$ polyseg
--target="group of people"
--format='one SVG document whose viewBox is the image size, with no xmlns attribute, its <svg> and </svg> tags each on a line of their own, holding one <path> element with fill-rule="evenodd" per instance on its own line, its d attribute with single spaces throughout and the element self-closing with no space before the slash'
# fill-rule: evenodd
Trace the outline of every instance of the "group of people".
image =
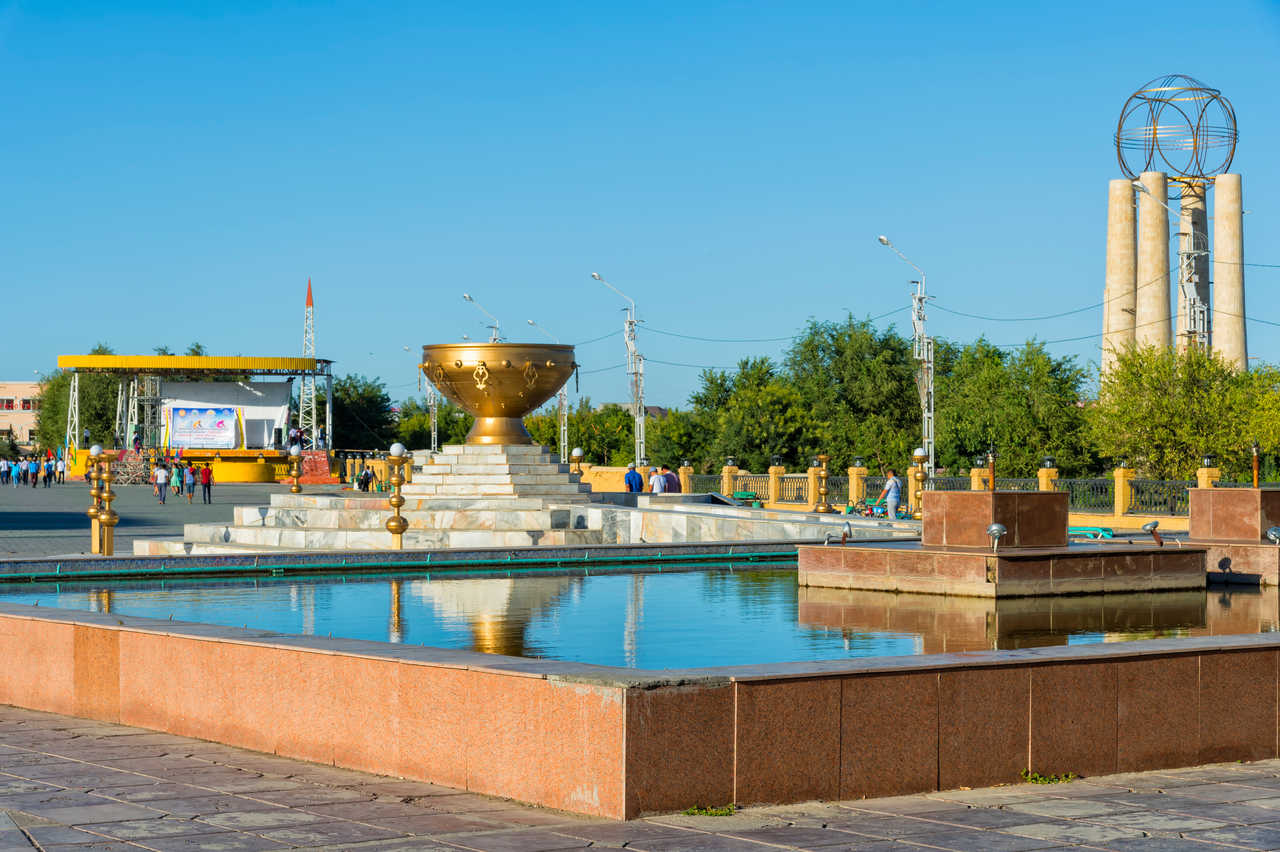
<svg viewBox="0 0 1280 852">
<path fill-rule="evenodd" d="M 194 464 L 166 460 L 157 463 L 152 473 L 153 494 L 161 505 L 165 504 L 167 494 L 170 490 L 176 497 L 186 495 L 189 505 L 193 502 L 196 485 L 200 484 L 203 504 L 212 503 L 211 492 L 213 481 L 213 473 L 210 465 L 206 463 L 201 467 Z"/>
<path fill-rule="evenodd" d="M 15 488 L 28 485 L 35 488 L 42 483 L 47 488 L 54 484 L 65 483 L 65 462 L 60 456 L 56 457 L 51 454 L 43 459 L 34 455 L 12 460 L 0 458 L 0 485 L 9 485 Z"/>
<path fill-rule="evenodd" d="M 667 493 L 681 493 L 682 489 L 679 476 L 670 469 L 666 464 L 653 469 L 648 482 L 649 492 L 654 494 Z M 627 472 L 623 479 L 627 493 L 639 493 L 645 491 L 645 483 L 634 462 L 630 462 L 627 466 Z"/>
</svg>

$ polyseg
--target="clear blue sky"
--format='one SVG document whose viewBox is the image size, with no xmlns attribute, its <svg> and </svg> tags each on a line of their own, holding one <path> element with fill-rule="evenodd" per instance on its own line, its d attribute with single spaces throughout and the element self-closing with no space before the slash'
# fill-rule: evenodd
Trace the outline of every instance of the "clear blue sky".
<svg viewBox="0 0 1280 852">
<path fill-rule="evenodd" d="M 621 325 L 620 300 L 588 276 L 596 270 L 637 300 L 648 328 L 715 338 L 769 338 L 793 333 L 811 317 L 872 316 L 906 305 L 913 271 L 874 241 L 883 232 L 929 274 L 931 332 L 950 339 L 1055 340 L 1100 332 L 1101 310 L 1038 323 L 977 322 L 942 312 L 942 307 L 995 316 L 1042 315 L 1101 301 L 1107 181 L 1119 175 L 1110 135 L 1128 93 L 1163 73 L 1187 73 L 1221 89 L 1235 104 L 1242 135 L 1234 169 L 1244 174 L 1247 261 L 1280 264 L 1280 109 L 1280 4 L 1261 0 L 1143 4 L 915 3 L 384 3 L 16 3 L 0 4 L 0 234 L 6 317 L 0 337 L 0 379 L 22 379 L 53 368 L 56 357 L 105 341 L 124 354 L 199 341 L 216 354 L 293 354 L 299 351 L 306 278 L 315 282 L 319 352 L 344 372 L 381 376 L 396 398 L 412 393 L 419 345 L 484 335 L 483 317 L 460 297 L 467 290 L 520 338 L 533 317 L 567 342 L 587 341 Z M 784 343 L 699 344 L 641 329 L 651 403 L 684 404 L 698 371 L 658 361 L 730 366 L 741 356 L 780 353 Z M 1280 268 L 1246 271 L 1249 315 L 1275 321 Z M 584 374 L 581 391 L 599 402 L 627 397 L 624 371 Z M 578 349 L 584 372 L 623 362 L 621 335 Z M 1280 362 L 1280 334 L 1251 322 L 1250 353 Z M 1097 360 L 1098 339 L 1052 344 L 1053 352 Z M 910 328 L 905 310 L 883 321 Z"/>
</svg>

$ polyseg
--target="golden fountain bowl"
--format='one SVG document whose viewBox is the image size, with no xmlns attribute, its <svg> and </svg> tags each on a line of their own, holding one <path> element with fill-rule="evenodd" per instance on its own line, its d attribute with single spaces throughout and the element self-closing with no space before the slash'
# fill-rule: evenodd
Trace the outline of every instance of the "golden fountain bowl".
<svg viewBox="0 0 1280 852">
<path fill-rule="evenodd" d="M 424 345 L 421 368 L 424 374 L 448 399 L 477 418 L 467 437 L 468 444 L 532 444 L 532 439 L 521 420 L 549 399 L 566 383 L 576 366 L 573 345 L 527 343 L 467 343 Z"/>
</svg>

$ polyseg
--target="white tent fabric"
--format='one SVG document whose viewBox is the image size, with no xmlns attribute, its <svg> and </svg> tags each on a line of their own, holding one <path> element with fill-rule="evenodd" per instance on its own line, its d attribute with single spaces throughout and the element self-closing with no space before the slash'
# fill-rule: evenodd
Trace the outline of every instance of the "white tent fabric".
<svg viewBox="0 0 1280 852">
<path fill-rule="evenodd" d="M 235 446 L 243 446 L 248 449 L 266 448 L 272 445 L 274 430 L 279 427 L 284 435 L 288 432 L 292 382 L 213 382 L 195 383 L 161 382 L 162 409 L 167 435 L 171 435 L 173 412 L 178 409 L 202 408 L 207 409 L 232 408 L 238 410 L 240 425 L 235 436 Z M 187 447 L 191 449 L 210 449 L 214 447 Z"/>
</svg>

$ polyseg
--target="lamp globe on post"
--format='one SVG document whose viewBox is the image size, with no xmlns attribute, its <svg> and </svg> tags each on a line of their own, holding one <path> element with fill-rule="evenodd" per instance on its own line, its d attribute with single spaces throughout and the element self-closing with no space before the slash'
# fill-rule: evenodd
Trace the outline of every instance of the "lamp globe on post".
<svg viewBox="0 0 1280 852">
<path fill-rule="evenodd" d="M 87 513 L 91 523 L 91 553 L 96 554 L 101 553 L 101 530 L 99 517 L 102 507 L 99 485 L 100 466 L 99 461 L 103 452 L 102 445 L 96 444 L 89 449 L 90 458 L 86 470 L 86 479 L 91 483 L 90 496 L 92 501 Z"/>
<path fill-rule="evenodd" d="M 405 499 L 401 493 L 401 486 L 405 483 L 401 472 L 404 465 L 407 461 L 407 450 L 402 443 L 397 442 L 390 447 L 388 455 L 388 460 L 393 469 L 389 481 L 393 492 L 387 500 L 394 513 L 387 521 L 385 527 L 392 536 L 393 548 L 399 550 L 403 548 L 403 533 L 408 529 L 408 522 L 401 514 L 401 508 L 405 503 Z"/>
<path fill-rule="evenodd" d="M 293 481 L 290 487 L 290 492 L 294 494 L 299 494 L 302 490 L 299 481 L 301 474 L 301 448 L 299 444 L 294 444 L 289 448 L 290 463 L 291 461 L 290 475 Z"/>
</svg>

